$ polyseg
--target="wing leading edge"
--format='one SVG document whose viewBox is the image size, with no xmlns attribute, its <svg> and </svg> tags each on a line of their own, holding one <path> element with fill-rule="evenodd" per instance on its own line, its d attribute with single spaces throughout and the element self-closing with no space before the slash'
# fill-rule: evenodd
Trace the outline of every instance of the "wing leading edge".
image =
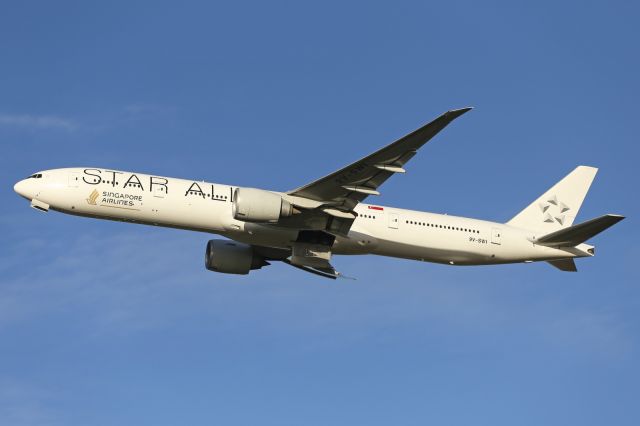
<svg viewBox="0 0 640 426">
<path fill-rule="evenodd" d="M 291 195 L 328 203 L 348 211 L 353 209 L 358 203 L 370 195 L 379 195 L 378 187 L 394 174 L 405 172 L 403 166 L 416 154 L 417 150 L 431 139 L 455 119 L 472 109 L 469 107 L 460 109 L 448 111 L 429 123 L 393 143 L 346 167 L 304 186 L 288 192 Z"/>
</svg>

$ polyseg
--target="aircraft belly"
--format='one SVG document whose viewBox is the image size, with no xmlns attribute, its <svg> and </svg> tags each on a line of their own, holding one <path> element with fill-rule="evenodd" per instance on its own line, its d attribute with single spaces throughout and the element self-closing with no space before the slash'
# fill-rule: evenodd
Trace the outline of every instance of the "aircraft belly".
<svg viewBox="0 0 640 426">
<path fill-rule="evenodd" d="M 386 234 L 387 239 L 378 237 L 378 245 L 373 253 L 386 256 L 457 265 L 468 265 L 491 264 L 520 262 L 535 258 L 535 247 L 521 235 L 511 235 L 507 232 L 502 232 L 503 237 L 499 244 L 492 242 L 489 232 L 482 230 L 474 237 L 454 231 L 450 234 L 415 235 L 408 233 L 403 233 L 399 235 Z"/>
<path fill-rule="evenodd" d="M 348 237 L 337 236 L 332 250 L 334 254 L 355 255 L 372 253 L 378 245 L 378 240 L 370 234 L 371 233 L 363 229 L 356 230 L 352 230 L 348 232 Z"/>
<path fill-rule="evenodd" d="M 423 245 L 416 245 L 399 242 L 379 240 L 378 247 L 372 252 L 375 254 L 392 257 L 440 263 L 467 264 L 488 261 L 490 260 L 490 256 L 456 247 L 455 246 L 447 247 L 431 247 Z"/>
<path fill-rule="evenodd" d="M 298 233 L 298 229 L 288 228 L 281 228 L 268 225 L 245 222 L 241 230 L 230 229 L 222 233 L 224 235 L 237 241 L 245 243 L 259 246 L 281 248 L 290 248 L 293 242 L 297 239 Z"/>
</svg>

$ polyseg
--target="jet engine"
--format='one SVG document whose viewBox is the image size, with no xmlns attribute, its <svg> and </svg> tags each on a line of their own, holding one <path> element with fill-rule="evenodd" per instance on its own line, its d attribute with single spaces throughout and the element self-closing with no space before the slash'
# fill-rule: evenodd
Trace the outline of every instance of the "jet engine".
<svg viewBox="0 0 640 426">
<path fill-rule="evenodd" d="M 276 222 L 282 217 L 287 217 L 292 215 L 295 211 L 292 205 L 277 194 L 269 191 L 251 188 L 236 188 L 234 195 L 234 201 L 232 209 L 233 217 L 237 220 L 249 222 Z"/>
<path fill-rule="evenodd" d="M 248 274 L 250 270 L 258 269 L 269 264 L 263 257 L 255 254 L 252 246 L 228 240 L 214 240 L 209 241 L 207 245 L 205 257 L 205 265 L 208 270 L 217 272 L 233 274 Z"/>
</svg>

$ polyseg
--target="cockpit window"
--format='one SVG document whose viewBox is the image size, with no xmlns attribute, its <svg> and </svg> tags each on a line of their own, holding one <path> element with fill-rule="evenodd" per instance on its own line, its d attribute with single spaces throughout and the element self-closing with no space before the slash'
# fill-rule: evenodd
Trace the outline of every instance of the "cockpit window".
<svg viewBox="0 0 640 426">
<path fill-rule="evenodd" d="M 39 174 L 34 174 L 28 177 L 30 178 L 34 178 L 39 179 L 37 178 L 42 178 L 42 174 L 38 173 Z"/>
</svg>

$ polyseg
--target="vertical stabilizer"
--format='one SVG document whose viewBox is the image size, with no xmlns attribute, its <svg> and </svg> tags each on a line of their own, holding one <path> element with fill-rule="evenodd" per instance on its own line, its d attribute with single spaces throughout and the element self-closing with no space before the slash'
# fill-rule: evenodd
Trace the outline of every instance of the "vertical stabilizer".
<svg viewBox="0 0 640 426">
<path fill-rule="evenodd" d="M 555 231 L 572 225 L 593 180 L 597 172 L 597 168 L 586 166 L 579 166 L 557 183 L 531 204 L 510 220 L 507 224 L 516 227 L 547 233 Z"/>
</svg>

